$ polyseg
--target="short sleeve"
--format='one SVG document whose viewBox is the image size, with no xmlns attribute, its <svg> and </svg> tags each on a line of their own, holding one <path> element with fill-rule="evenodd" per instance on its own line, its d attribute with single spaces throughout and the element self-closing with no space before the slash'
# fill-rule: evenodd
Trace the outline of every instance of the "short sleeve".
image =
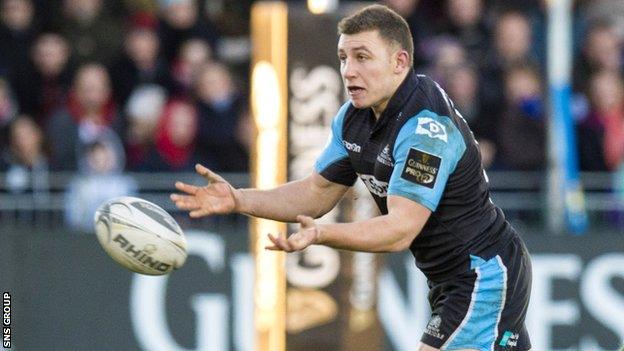
<svg viewBox="0 0 624 351">
<path fill-rule="evenodd" d="M 349 186 L 352 186 L 357 177 L 349 159 L 349 155 L 343 143 L 342 132 L 344 121 L 350 102 L 346 102 L 339 110 L 332 123 L 330 134 L 326 146 L 315 164 L 315 170 L 325 178 L 333 182 Z"/>
<path fill-rule="evenodd" d="M 455 169 L 466 149 L 466 145 L 460 131 L 450 118 L 446 116 L 441 116 L 429 110 L 423 110 L 408 120 L 399 131 L 393 150 L 393 156 L 395 160 L 395 166 L 389 183 L 388 194 L 403 196 L 419 203 L 431 210 L 435 211 L 439 203 L 450 175 Z"/>
</svg>

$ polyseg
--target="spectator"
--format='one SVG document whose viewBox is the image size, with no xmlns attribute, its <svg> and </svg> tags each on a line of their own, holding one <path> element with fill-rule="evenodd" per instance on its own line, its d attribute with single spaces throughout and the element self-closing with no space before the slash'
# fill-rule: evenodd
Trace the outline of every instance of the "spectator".
<svg viewBox="0 0 624 351">
<path fill-rule="evenodd" d="M 541 0 L 497 0 L 488 2 L 489 11 L 488 22 L 493 28 L 501 17 L 506 17 L 507 14 L 512 15 L 519 15 L 528 21 L 530 29 L 530 56 L 533 61 L 541 67 L 545 66 L 546 57 L 547 15 L 549 6 L 547 1 Z M 572 15 L 575 16 L 574 9 Z M 572 29 L 576 31 L 577 27 Z"/>
<path fill-rule="evenodd" d="M 167 172 L 178 171 L 192 171 L 195 164 L 199 162 L 196 153 L 197 127 L 198 129 L 197 112 L 195 106 L 190 102 L 183 100 L 174 99 L 167 103 L 162 116 L 156 128 L 155 137 L 155 152 L 151 152 L 148 156 L 146 162 L 143 166 L 143 170 L 148 171 L 163 171 Z"/>
<path fill-rule="evenodd" d="M 532 32 L 529 19 L 524 13 L 517 10 L 508 10 L 501 12 L 496 21 L 494 29 L 494 41 L 493 50 L 488 56 L 485 64 L 482 69 L 482 75 L 481 79 L 482 83 L 484 114 L 493 116 L 497 116 L 504 112 L 506 98 L 504 97 L 505 86 L 504 77 L 507 70 L 515 65 L 529 62 L 535 65 L 536 61 L 531 55 L 532 39 Z"/>
<path fill-rule="evenodd" d="M 445 89 L 464 118 L 474 131 L 475 123 L 480 116 L 479 95 L 479 80 L 478 73 L 475 68 L 466 64 L 464 65 L 458 65 L 454 67 L 447 72 L 446 84 Z"/>
<path fill-rule="evenodd" d="M 28 191 L 39 192 L 48 190 L 48 162 L 44 147 L 43 133 L 40 128 L 29 115 L 21 115 L 10 124 L 9 142 L 9 146 L 2 154 L 0 161 L 0 171 L 6 172 L 6 186 L 12 192 L 23 192 Z"/>
<path fill-rule="evenodd" d="M 12 73 L 24 62 L 28 60 L 30 47 L 39 31 L 39 27 L 34 20 L 34 8 L 31 0 L 2 0 L 0 7 L 0 75 L 7 75 Z"/>
<path fill-rule="evenodd" d="M 172 93 L 177 96 L 187 97 L 192 94 L 193 84 L 202 66 L 211 60 L 212 54 L 210 47 L 206 42 L 200 39 L 190 39 L 182 44 L 178 55 L 171 66 L 171 72 L 173 79 L 173 89 Z"/>
<path fill-rule="evenodd" d="M 76 59 L 78 64 L 95 61 L 111 64 L 118 56 L 122 48 L 122 27 L 114 17 L 107 14 L 103 5 L 103 0 L 64 0 L 63 6 L 64 14 L 60 27 L 62 33 L 72 45 L 72 56 Z"/>
<path fill-rule="evenodd" d="M 504 169 L 525 171 L 532 170 L 545 170 L 545 149 L 546 131 L 544 114 L 542 85 L 539 70 L 534 66 L 527 64 L 520 64 L 509 69 L 505 76 L 505 93 L 507 104 L 497 129 L 498 133 L 498 160 Z"/>
<path fill-rule="evenodd" d="M 604 137 L 603 148 L 605 156 L 606 165 L 610 171 L 616 171 L 624 162 L 624 82 L 619 72 L 612 72 L 604 71 L 597 74 L 592 83 L 597 86 L 591 90 L 596 90 L 595 94 L 600 97 L 600 104 L 596 112 L 600 114 L 600 118 L 604 121 Z M 595 101 L 598 99 L 591 99 Z"/>
<path fill-rule="evenodd" d="M 614 27 L 612 23 L 604 20 L 600 20 L 589 25 L 585 37 L 586 38 L 581 51 L 581 55 L 576 61 L 574 72 L 574 82 L 575 90 L 587 93 L 589 88 L 586 84 L 594 73 L 605 70 L 613 72 L 620 71 L 624 68 L 623 50 L 622 41 L 617 35 Z"/>
<path fill-rule="evenodd" d="M 55 33 L 47 32 L 40 35 L 36 40 L 32 49 L 31 58 L 24 66 L 28 68 L 19 75 L 15 76 L 12 82 L 16 92 L 22 111 L 33 116 L 40 125 L 45 125 L 50 114 L 62 106 L 67 96 L 71 83 L 71 70 L 69 45 L 63 37 Z"/>
<path fill-rule="evenodd" d="M 156 127 L 160 118 L 163 114 L 164 107 L 167 97 L 165 90 L 161 87 L 156 85 L 145 85 L 137 88 L 131 95 L 126 106 L 126 116 L 129 126 L 126 136 L 126 140 L 128 161 L 128 169 L 135 171 L 141 171 L 143 167 L 146 168 L 148 155 L 154 150 L 154 138 Z"/>
<path fill-rule="evenodd" d="M 589 81 L 590 114 L 580 124 L 578 128 L 580 162 L 582 170 L 594 171 L 617 170 L 624 160 L 624 84 L 618 72 L 602 71 L 594 74 Z"/>
<path fill-rule="evenodd" d="M 157 84 L 167 88 L 172 84 L 169 73 L 169 69 L 166 63 L 159 55 L 160 45 L 157 30 L 157 19 L 152 15 L 148 13 L 138 13 L 131 17 L 128 31 L 126 33 L 124 43 L 124 52 L 122 55 L 111 68 L 111 75 L 114 88 L 115 99 L 121 106 L 125 104 L 131 92 L 138 86 L 142 84 Z"/>
<path fill-rule="evenodd" d="M 425 71 L 429 76 L 443 86 L 447 86 L 450 72 L 456 69 L 460 66 L 467 64 L 467 55 L 465 50 L 461 44 L 451 36 L 439 36 L 431 40 L 432 47 L 430 51 L 431 56 L 430 60 L 431 64 Z"/>
<path fill-rule="evenodd" d="M 456 38 L 466 50 L 469 62 L 481 62 L 485 59 L 488 48 L 488 31 L 483 18 L 484 8 L 482 0 L 447 0 L 448 22 L 443 32 Z"/>
<path fill-rule="evenodd" d="M 53 114 L 46 126 L 46 134 L 51 146 L 51 167 L 55 170 L 75 170 L 77 166 L 76 151 L 79 142 L 87 140 L 98 134 L 103 127 L 111 127 L 118 133 L 123 127 L 123 121 L 118 115 L 116 107 L 112 97 L 108 73 L 104 66 L 97 64 L 86 64 L 78 69 L 67 102 L 63 107 Z"/>
<path fill-rule="evenodd" d="M 499 65 L 503 66 L 526 61 L 536 61 L 531 57 L 532 39 L 533 35 L 529 18 L 521 11 L 510 10 L 499 15 L 496 22 L 494 42 L 496 51 L 495 52 L 499 60 Z"/>
<path fill-rule="evenodd" d="M 216 171 L 233 172 L 240 172 L 248 170 L 248 152 L 245 146 L 248 142 L 243 135 L 249 120 L 245 118 L 246 108 L 246 102 L 242 95 L 237 91 L 229 71 L 226 66 L 220 63 L 210 63 L 203 66 L 199 73 L 195 88 L 195 92 L 198 100 L 199 118 L 199 150 L 203 153 L 202 159 Z"/>
<path fill-rule="evenodd" d="M 134 195 L 137 190 L 137 184 L 133 179 L 121 173 L 124 163 L 123 149 L 120 140 L 112 130 L 105 128 L 92 140 L 87 141 L 80 147 L 80 171 L 70 182 L 65 198 L 65 215 L 67 223 L 75 229 L 85 232 L 93 232 L 93 214 L 102 203 L 113 197 Z"/>
<path fill-rule="evenodd" d="M 199 15 L 198 7 L 195 0 L 159 0 L 160 15 L 159 34 L 163 54 L 170 64 L 180 50 L 180 46 L 186 41 L 192 38 L 199 38 L 209 44 L 212 51 L 217 47 L 218 35 L 216 28 L 204 17 Z"/>
</svg>

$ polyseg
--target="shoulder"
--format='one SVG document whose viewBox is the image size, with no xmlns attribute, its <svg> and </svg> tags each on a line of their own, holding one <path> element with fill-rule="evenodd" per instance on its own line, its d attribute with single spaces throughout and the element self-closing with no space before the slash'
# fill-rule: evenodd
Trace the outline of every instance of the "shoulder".
<svg viewBox="0 0 624 351">
<path fill-rule="evenodd" d="M 451 116 L 441 114 L 431 109 L 423 109 L 410 117 L 401 128 L 397 136 L 396 143 L 407 142 L 414 144 L 418 144 L 429 149 L 434 149 L 442 151 L 448 148 L 465 147 L 464 141 L 461 132 L 454 122 Z"/>
<path fill-rule="evenodd" d="M 452 102 L 445 91 L 440 84 L 428 76 L 420 74 L 417 74 L 418 83 L 417 88 L 419 93 L 414 95 L 414 96 L 418 101 L 417 105 L 419 105 L 420 109 L 426 108 L 441 115 L 446 115 L 448 116 L 452 114 Z"/>
</svg>

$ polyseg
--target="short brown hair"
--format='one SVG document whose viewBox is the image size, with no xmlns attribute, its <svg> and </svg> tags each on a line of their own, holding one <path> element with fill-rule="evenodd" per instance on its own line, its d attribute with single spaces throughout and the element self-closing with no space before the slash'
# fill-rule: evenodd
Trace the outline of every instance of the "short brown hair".
<svg viewBox="0 0 624 351">
<path fill-rule="evenodd" d="M 414 48 L 413 39 L 408 24 L 401 16 L 391 9 L 383 5 L 370 5 L 341 20 L 338 25 L 338 35 L 344 34 L 349 35 L 367 31 L 378 30 L 380 36 L 391 43 L 396 43 L 410 55 L 410 65 L 413 64 L 413 58 Z"/>
</svg>

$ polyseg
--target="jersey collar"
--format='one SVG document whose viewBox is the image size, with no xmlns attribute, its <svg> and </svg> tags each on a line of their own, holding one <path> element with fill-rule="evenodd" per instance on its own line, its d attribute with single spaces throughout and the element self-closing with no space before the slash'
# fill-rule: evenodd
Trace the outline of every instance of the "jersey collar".
<svg viewBox="0 0 624 351">
<path fill-rule="evenodd" d="M 373 132 L 377 131 L 387 124 L 389 120 L 397 116 L 404 106 L 406 102 L 415 89 L 418 83 L 418 78 L 414 70 L 412 68 L 404 80 L 397 89 L 391 98 L 386 108 L 380 117 L 376 122 L 373 129 Z"/>
</svg>

